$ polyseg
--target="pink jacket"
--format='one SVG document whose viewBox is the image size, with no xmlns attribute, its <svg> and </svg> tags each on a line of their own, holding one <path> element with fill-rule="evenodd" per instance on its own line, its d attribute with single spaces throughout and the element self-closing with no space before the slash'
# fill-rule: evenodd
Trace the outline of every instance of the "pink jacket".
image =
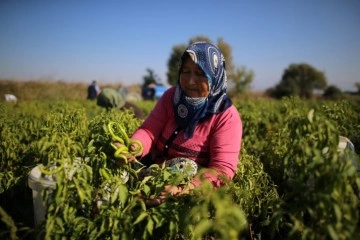
<svg viewBox="0 0 360 240">
<path fill-rule="evenodd" d="M 167 141 L 177 127 L 175 120 L 173 109 L 173 99 L 175 88 L 169 88 L 159 100 L 157 104 L 149 116 L 131 138 L 142 141 L 143 146 L 143 152 L 142 157 L 147 155 L 151 150 L 156 159 L 156 163 L 161 163 L 167 159 L 178 157 L 184 157 L 194 160 L 198 165 L 215 170 L 216 174 L 206 174 L 206 178 L 216 187 L 220 187 L 224 176 L 231 180 L 236 172 L 238 162 L 242 136 L 242 124 L 241 119 L 237 110 L 233 105 L 223 112 L 219 114 L 214 115 L 210 118 L 198 124 L 195 129 L 194 136 L 188 140 L 184 139 L 184 132 L 180 131 L 176 136 L 171 144 L 167 146 L 168 150 L 168 154 L 166 158 L 162 156 Z M 195 186 L 200 185 L 199 181 L 195 178 L 192 182 Z"/>
</svg>

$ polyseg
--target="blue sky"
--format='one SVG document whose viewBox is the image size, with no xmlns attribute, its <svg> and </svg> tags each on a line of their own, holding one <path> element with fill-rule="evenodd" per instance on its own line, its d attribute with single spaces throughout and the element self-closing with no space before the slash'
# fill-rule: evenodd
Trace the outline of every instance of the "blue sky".
<svg viewBox="0 0 360 240">
<path fill-rule="evenodd" d="M 285 69 L 292 63 L 307 63 L 325 73 L 329 84 L 335 85 L 344 90 L 356 90 L 354 83 L 360 81 L 360 1 L 356 0 L 252 0 L 210 0 L 206 1 L 184 0 L 179 1 L 161 0 L 121 0 L 115 1 L 73 0 L 0 0 L 0 78 L 25 80 L 44 78 L 67 81 L 86 82 L 96 79 L 100 83 L 117 83 L 126 85 L 141 83 L 147 68 L 151 69 L 166 83 L 167 64 L 173 45 L 186 44 L 193 36 L 204 35 L 216 42 L 218 38 L 223 38 L 232 48 L 234 66 L 241 66 L 254 72 L 253 90 L 263 90 L 278 83 Z"/>
</svg>

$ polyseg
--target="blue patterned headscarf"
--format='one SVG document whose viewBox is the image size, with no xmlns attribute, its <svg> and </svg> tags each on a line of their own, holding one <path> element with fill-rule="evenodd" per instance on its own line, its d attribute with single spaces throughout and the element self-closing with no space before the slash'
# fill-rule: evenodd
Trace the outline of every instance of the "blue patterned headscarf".
<svg viewBox="0 0 360 240">
<path fill-rule="evenodd" d="M 196 42 L 188 47 L 183 54 L 181 58 L 182 62 L 183 62 L 186 57 L 190 57 L 195 63 L 204 73 L 208 80 L 209 88 L 209 94 L 207 97 L 191 98 L 185 95 L 180 85 L 180 74 L 182 66 L 182 63 L 181 64 L 179 72 L 179 76 L 174 97 L 174 111 L 177 124 L 185 130 L 185 138 L 192 138 L 196 125 L 200 122 L 215 114 L 222 112 L 231 106 L 233 104 L 226 93 L 227 87 L 227 80 L 225 66 L 225 59 L 217 46 L 206 42 Z"/>
</svg>

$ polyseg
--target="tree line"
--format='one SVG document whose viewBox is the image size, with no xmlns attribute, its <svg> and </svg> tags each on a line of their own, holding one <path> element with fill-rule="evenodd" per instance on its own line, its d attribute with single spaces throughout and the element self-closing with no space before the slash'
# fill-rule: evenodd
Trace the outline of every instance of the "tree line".
<svg viewBox="0 0 360 240">
<path fill-rule="evenodd" d="M 268 96 L 279 99 L 284 97 L 297 96 L 303 99 L 309 99 L 313 97 L 315 91 L 321 92 L 321 93 L 324 98 L 335 99 L 343 98 L 344 94 L 337 86 L 328 84 L 327 79 L 324 72 L 320 71 L 310 64 L 304 63 L 291 63 L 284 71 L 280 80 L 275 86 L 268 88 L 265 92 Z M 218 38 L 216 42 L 214 42 L 206 36 L 199 35 L 192 38 L 186 43 L 174 45 L 172 48 L 170 56 L 167 62 L 168 69 L 166 75 L 168 84 L 174 86 L 178 82 L 179 65 L 182 53 L 184 52 L 188 45 L 198 41 L 204 41 L 216 44 L 222 52 L 226 60 L 226 68 L 228 79 L 228 83 L 229 87 L 228 94 L 232 96 L 243 94 L 251 90 L 251 85 L 254 78 L 254 71 L 243 66 L 235 66 L 233 62 L 232 51 L 231 45 L 222 38 Z M 150 83 L 159 83 L 159 78 L 152 69 L 148 68 L 147 73 L 143 78 L 145 86 Z M 358 91 L 353 93 L 359 95 L 360 95 L 360 81 L 354 84 Z"/>
</svg>

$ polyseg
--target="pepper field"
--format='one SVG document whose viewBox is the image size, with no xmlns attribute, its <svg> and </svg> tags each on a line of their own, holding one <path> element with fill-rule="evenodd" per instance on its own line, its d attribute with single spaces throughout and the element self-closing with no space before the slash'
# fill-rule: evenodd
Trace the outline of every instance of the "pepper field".
<svg viewBox="0 0 360 240">
<path fill-rule="evenodd" d="M 139 198 L 140 193 L 144 197 L 158 194 L 164 185 L 170 183 L 187 183 L 188 179 L 180 174 L 174 174 L 164 166 L 152 166 L 153 175 L 139 179 L 138 170 L 127 164 L 117 167 L 114 158 L 114 149 L 110 144 L 112 138 L 106 127 L 109 122 L 115 122 L 123 126 L 129 137 L 141 123 L 131 112 L 106 111 L 96 106 L 93 101 L 27 101 L 20 104 L 0 102 L 0 239 L 116 239 L 317 239 L 360 239 L 360 192 L 359 162 L 360 142 L 360 100 L 314 101 L 289 98 L 280 101 L 260 99 L 256 100 L 235 100 L 234 104 L 239 111 L 243 122 L 243 139 L 238 168 L 234 179 L 225 186 L 215 191 L 207 183 L 187 196 L 169 199 L 158 207 L 148 208 Z M 56 175 L 54 189 L 43 190 L 43 198 L 47 205 L 45 221 L 35 225 L 32 191 L 28 185 L 28 177 L 31 169 L 42 164 L 43 174 Z M 356 152 L 348 151 L 338 151 L 339 136 L 346 136 L 354 144 Z M 136 103 L 148 114 L 156 102 L 145 101 Z M 124 170 L 128 175 L 128 180 L 124 181 Z"/>
</svg>

